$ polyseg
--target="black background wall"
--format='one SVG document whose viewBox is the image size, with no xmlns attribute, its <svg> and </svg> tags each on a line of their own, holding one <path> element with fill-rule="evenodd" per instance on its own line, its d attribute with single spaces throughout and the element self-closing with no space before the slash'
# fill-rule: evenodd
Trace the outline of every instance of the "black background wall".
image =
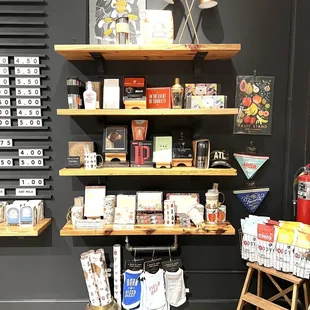
<svg viewBox="0 0 310 310">
<path fill-rule="evenodd" d="M 234 107 L 235 75 L 252 74 L 255 69 L 258 75 L 276 76 L 273 127 L 272 136 L 248 136 L 232 135 L 233 117 L 150 118 L 150 133 L 167 133 L 176 128 L 192 129 L 193 137 L 208 137 L 213 146 L 226 148 L 231 152 L 242 151 L 251 139 L 258 147 L 260 152 L 270 154 L 270 160 L 258 173 L 256 179 L 258 185 L 270 187 L 270 193 L 256 213 L 260 215 L 268 215 L 276 219 L 284 217 L 290 218 L 292 214 L 289 189 L 294 171 L 308 159 L 303 154 L 306 129 L 309 81 L 309 42 L 305 45 L 304 33 L 310 30 L 306 13 L 310 9 L 308 1 L 273 1 L 219 0 L 219 6 L 213 10 L 201 11 L 195 6 L 193 15 L 199 26 L 198 32 L 201 43 L 242 43 L 242 51 L 231 61 L 204 63 L 204 77 L 194 80 L 192 74 L 192 64 L 188 62 L 109 62 L 105 63 L 106 77 L 120 79 L 127 74 L 147 75 L 150 84 L 158 86 L 172 86 L 175 77 L 180 77 L 182 82 L 217 82 L 222 84 L 223 93 L 229 95 L 228 107 Z M 56 116 L 56 108 L 67 108 L 65 79 L 70 76 L 78 76 L 97 81 L 94 64 L 84 63 L 69 63 L 53 51 L 54 44 L 87 43 L 88 29 L 87 1 L 53 0 L 45 3 L 47 31 L 48 58 L 45 62 L 50 67 L 48 80 L 52 123 L 51 130 L 53 157 L 51 173 L 54 199 L 47 203 L 46 216 L 53 217 L 53 222 L 50 228 L 39 237 L 31 239 L 16 239 L 2 238 L 0 242 L 0 265 L 2 283 L 0 293 L 0 309 L 60 309 L 83 309 L 87 299 L 86 289 L 79 262 L 79 254 L 88 249 L 104 247 L 110 257 L 113 243 L 124 244 L 124 238 L 108 237 L 84 238 L 64 238 L 59 236 L 59 231 L 65 223 L 66 210 L 72 205 L 73 197 L 83 194 L 85 185 L 106 184 L 109 193 L 133 193 L 138 190 L 189 191 L 200 192 L 204 204 L 203 194 L 215 182 L 219 182 L 221 191 L 225 192 L 228 211 L 228 219 L 238 230 L 240 218 L 245 217 L 248 213 L 232 194 L 232 190 L 243 186 L 245 177 L 238 166 L 239 177 L 224 178 L 194 177 L 160 177 L 62 178 L 58 177 L 58 170 L 63 167 L 69 140 L 96 140 L 100 151 L 103 124 L 130 124 L 130 118 L 100 118 L 74 119 Z M 245 262 L 240 259 L 238 235 L 230 237 L 219 236 L 211 237 L 180 237 L 180 250 L 176 255 L 181 257 L 186 271 L 186 281 L 190 291 L 189 302 L 183 309 L 234 309 L 244 280 Z M 179 4 L 166 7 L 165 1 L 147 0 L 148 9 L 172 9 L 178 21 L 186 6 Z M 133 237 L 129 239 L 135 245 L 152 244 L 169 244 L 173 239 L 168 237 Z M 191 34 L 188 30 L 182 43 L 191 43 Z M 124 251 L 123 258 L 128 259 L 131 255 Z"/>
</svg>

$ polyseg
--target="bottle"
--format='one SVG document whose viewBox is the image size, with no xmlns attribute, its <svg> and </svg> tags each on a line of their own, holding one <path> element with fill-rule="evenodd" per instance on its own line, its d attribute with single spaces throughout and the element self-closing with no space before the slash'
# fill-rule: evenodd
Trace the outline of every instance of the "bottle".
<svg viewBox="0 0 310 310">
<path fill-rule="evenodd" d="M 179 84 L 179 78 L 176 78 L 175 81 L 175 85 L 172 86 L 172 91 L 173 105 L 173 109 L 182 109 L 182 105 L 183 101 L 184 90 L 183 86 Z"/>
<path fill-rule="evenodd" d="M 88 81 L 86 84 L 86 89 L 83 94 L 84 104 L 84 108 L 89 110 L 92 109 L 96 109 L 96 105 L 97 95 L 95 91 L 93 89 L 91 81 Z"/>
</svg>

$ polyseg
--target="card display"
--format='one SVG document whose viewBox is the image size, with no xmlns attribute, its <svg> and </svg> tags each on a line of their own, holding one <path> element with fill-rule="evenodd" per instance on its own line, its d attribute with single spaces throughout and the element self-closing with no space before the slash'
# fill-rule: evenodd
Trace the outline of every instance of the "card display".
<svg viewBox="0 0 310 310">
<path fill-rule="evenodd" d="M 175 213 L 178 214 L 187 214 L 189 208 L 198 203 L 199 203 L 199 194 L 197 193 L 167 193 L 166 196 L 166 200 L 170 200 L 175 202 Z"/>
<path fill-rule="evenodd" d="M 158 137 L 154 137 L 154 144 L 153 161 L 157 163 L 171 163 L 172 161 L 172 137 L 170 136 L 156 136 Z"/>
<path fill-rule="evenodd" d="M 117 195 L 117 206 L 115 210 L 115 215 L 114 224 L 124 225 L 129 224 L 135 224 L 135 220 L 136 202 L 136 195 Z"/>
<path fill-rule="evenodd" d="M 84 216 L 87 217 L 100 217 L 104 215 L 104 202 L 106 194 L 106 187 L 104 186 L 86 186 L 85 189 L 85 201 Z"/>
</svg>

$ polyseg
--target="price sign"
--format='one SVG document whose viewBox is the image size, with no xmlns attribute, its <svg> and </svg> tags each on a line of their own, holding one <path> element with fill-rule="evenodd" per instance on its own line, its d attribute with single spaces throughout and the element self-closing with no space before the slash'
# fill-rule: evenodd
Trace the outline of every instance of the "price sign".
<svg viewBox="0 0 310 310">
<path fill-rule="evenodd" d="M 24 167 L 25 166 L 43 166 L 44 164 L 44 163 L 43 159 L 19 159 L 19 165 Z"/>
<path fill-rule="evenodd" d="M 9 73 L 9 68 L 7 67 L 0 67 L 0 75 L 8 75 Z"/>
<path fill-rule="evenodd" d="M 40 75 L 40 68 L 38 67 L 16 67 L 15 70 L 15 74 L 18 75 Z"/>
<path fill-rule="evenodd" d="M 41 99 L 37 98 L 39 99 L 31 98 L 33 99 L 28 98 L 30 99 L 18 99 L 17 97 L 16 101 L 16 105 L 19 106 L 41 106 Z"/>
<path fill-rule="evenodd" d="M 33 179 L 19 179 L 19 185 L 22 186 L 44 186 L 44 179 L 41 179 L 35 178 Z"/>
<path fill-rule="evenodd" d="M 19 96 L 40 96 L 40 94 L 41 92 L 39 88 L 31 88 L 33 89 L 27 88 L 16 88 L 16 95 Z"/>
<path fill-rule="evenodd" d="M 10 98 L 0 98 L 0 106 L 10 106 L 10 102 L 11 102 Z"/>
<path fill-rule="evenodd" d="M 30 85 L 28 86 L 36 85 L 40 85 L 40 78 L 16 78 L 15 80 L 15 84 L 18 85 Z M 0 80 L 1 82 L 1 78 Z"/>
<path fill-rule="evenodd" d="M 3 158 L 1 159 L 0 160 L 0 167 L 9 167 L 13 166 L 13 159 L 11 158 Z"/>
<path fill-rule="evenodd" d="M 39 57 L 14 57 L 14 64 L 39 64 Z"/>
<path fill-rule="evenodd" d="M 0 78 L 0 85 L 9 85 L 9 78 L 7 77 L 3 78 Z"/>
<path fill-rule="evenodd" d="M 13 145 L 13 140 L 11 139 L 0 139 L 0 148 L 3 147 L 12 147 Z"/>
<path fill-rule="evenodd" d="M 0 196 L 5 196 L 5 189 L 4 188 L 0 188 Z"/>
<path fill-rule="evenodd" d="M 18 119 L 18 126 L 21 127 L 42 127 L 42 119 Z"/>
<path fill-rule="evenodd" d="M 0 117 L 7 116 L 11 116 L 11 109 L 9 108 L 0 108 Z"/>
<path fill-rule="evenodd" d="M 16 192 L 15 190 L 16 196 L 36 196 L 36 189 L 34 188 L 16 188 Z"/>
<path fill-rule="evenodd" d="M 20 116 L 41 116 L 41 109 L 31 108 L 33 109 L 17 109 L 17 115 Z"/>
<path fill-rule="evenodd" d="M 0 64 L 8 64 L 8 56 L 1 56 L 0 59 Z"/>
<path fill-rule="evenodd" d="M 0 118 L 0 127 L 10 127 L 11 125 L 11 121 L 10 119 L 6 119 Z"/>
<path fill-rule="evenodd" d="M 5 95 L 8 96 L 10 95 L 10 89 L 8 88 L 0 88 L 0 95 L 3 96 Z"/>
<path fill-rule="evenodd" d="M 43 154 L 43 149 L 19 149 L 19 156 L 22 157 L 29 157 L 33 156 L 35 157 L 42 156 Z"/>
</svg>

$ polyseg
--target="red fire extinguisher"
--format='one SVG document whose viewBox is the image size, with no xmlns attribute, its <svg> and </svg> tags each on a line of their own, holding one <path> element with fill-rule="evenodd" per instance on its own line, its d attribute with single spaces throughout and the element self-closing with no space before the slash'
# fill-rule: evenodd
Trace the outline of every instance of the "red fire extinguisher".
<svg viewBox="0 0 310 310">
<path fill-rule="evenodd" d="M 294 198 L 293 202 L 294 206 L 294 212 L 297 204 L 297 213 L 296 220 L 305 224 L 309 224 L 310 226 L 310 164 L 309 164 L 304 167 L 299 168 L 295 175 L 294 180 L 294 193 L 293 191 Z M 297 194 L 296 196 L 295 186 L 295 182 L 297 180 Z M 303 173 L 300 172 L 303 170 Z"/>
</svg>

